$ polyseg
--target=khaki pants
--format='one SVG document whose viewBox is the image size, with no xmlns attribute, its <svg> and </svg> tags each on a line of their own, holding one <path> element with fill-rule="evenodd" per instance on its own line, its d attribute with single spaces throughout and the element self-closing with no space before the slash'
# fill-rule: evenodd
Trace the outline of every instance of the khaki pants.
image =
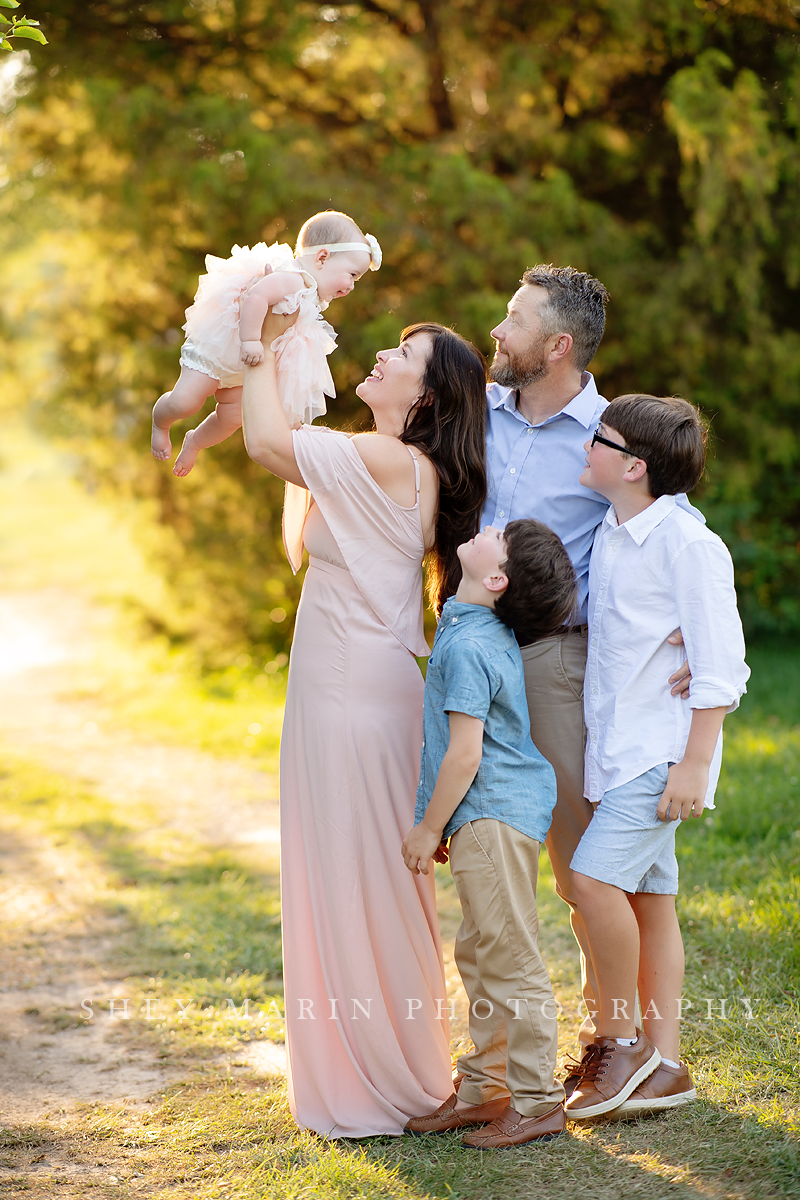
<svg viewBox="0 0 800 1200">
<path fill-rule="evenodd" d="M 557 801 L 546 843 L 558 894 L 570 905 L 572 928 L 581 951 L 582 993 L 589 1012 L 594 1011 L 597 992 L 585 927 L 574 901 L 570 863 L 574 852 L 592 816 L 592 806 L 583 794 L 585 731 L 583 712 L 583 687 L 587 650 L 586 628 L 543 639 L 522 649 L 532 741 L 554 768 L 557 781 Z M 587 1044 L 593 1040 L 594 1026 L 591 1017 L 586 1017 L 579 1035 L 580 1042 Z"/>
<path fill-rule="evenodd" d="M 538 949 L 538 920 L 535 896 L 540 843 L 495 819 L 481 819 L 462 826 L 450 840 L 450 864 L 463 911 L 463 920 L 455 941 L 455 958 L 470 1004 L 469 1028 L 475 1049 L 458 1060 L 457 1069 L 463 1076 L 458 1098 L 477 1106 L 510 1093 L 511 1106 L 523 1116 L 539 1116 L 564 1100 L 563 1087 L 553 1079 L 557 1050 L 556 1008 L 549 976 Z"/>
</svg>

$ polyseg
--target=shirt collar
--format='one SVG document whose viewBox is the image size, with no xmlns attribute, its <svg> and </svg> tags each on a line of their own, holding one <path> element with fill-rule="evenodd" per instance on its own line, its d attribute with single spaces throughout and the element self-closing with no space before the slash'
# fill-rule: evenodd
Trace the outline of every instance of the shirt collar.
<svg viewBox="0 0 800 1200">
<path fill-rule="evenodd" d="M 443 608 L 439 624 L 444 627 L 450 624 L 463 622 L 478 623 L 501 622 L 492 609 L 484 605 L 471 604 L 457 601 L 454 596 L 446 601 Z"/>
<path fill-rule="evenodd" d="M 562 414 L 571 416 L 588 430 L 595 424 L 599 396 L 594 378 L 591 373 L 584 371 L 581 378 L 582 390 L 562 409 Z"/>
<path fill-rule="evenodd" d="M 569 416 L 576 420 L 587 430 L 591 428 L 595 422 L 599 396 L 594 378 L 591 373 L 584 371 L 581 378 L 582 390 L 559 411 L 542 424 L 547 423 L 563 416 Z M 503 387 L 491 383 L 490 388 L 491 394 L 489 398 L 490 407 L 496 410 L 501 408 L 523 419 L 517 408 L 517 390 Z"/>
<path fill-rule="evenodd" d="M 672 495 L 662 495 L 640 513 L 627 521 L 622 525 L 618 525 L 615 511 L 613 506 L 609 509 L 604 520 L 613 529 L 621 529 L 627 532 L 637 545 L 641 546 L 650 533 L 668 517 L 676 507 L 676 497 Z"/>
</svg>

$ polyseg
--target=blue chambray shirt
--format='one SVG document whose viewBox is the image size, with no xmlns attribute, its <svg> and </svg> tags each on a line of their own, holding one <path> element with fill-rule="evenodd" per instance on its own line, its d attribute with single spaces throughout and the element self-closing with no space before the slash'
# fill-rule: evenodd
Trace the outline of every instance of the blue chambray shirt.
<svg viewBox="0 0 800 1200">
<path fill-rule="evenodd" d="M 483 755 L 476 777 L 443 831 L 447 838 L 468 822 L 484 818 L 500 820 L 541 843 L 546 839 L 556 798 L 555 772 L 531 741 L 521 654 L 513 633 L 488 607 L 463 603 L 451 598 L 444 605 L 427 668 L 424 702 L 422 759 L 415 811 L 415 825 L 421 821 L 431 797 L 449 741 L 449 712 L 460 712 L 484 721 Z"/>
</svg>

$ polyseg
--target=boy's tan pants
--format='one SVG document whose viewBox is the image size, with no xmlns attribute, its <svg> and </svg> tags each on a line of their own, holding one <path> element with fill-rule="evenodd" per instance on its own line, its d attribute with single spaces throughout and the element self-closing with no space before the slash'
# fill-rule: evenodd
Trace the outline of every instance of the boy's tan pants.
<svg viewBox="0 0 800 1200">
<path fill-rule="evenodd" d="M 510 1105 L 526 1118 L 547 1112 L 564 1099 L 563 1087 L 554 1078 L 557 1049 L 556 1007 L 549 976 L 539 952 L 536 888 L 540 842 L 495 819 L 481 819 L 462 826 L 450 840 L 450 863 L 463 911 L 463 920 L 455 941 L 455 958 L 470 1004 L 469 1028 L 475 1049 L 458 1060 L 457 1069 L 463 1075 L 458 1098 L 477 1106 L 510 1093 Z"/>
<path fill-rule="evenodd" d="M 585 626 L 576 630 L 544 639 L 522 649 L 526 691 L 533 743 L 554 768 L 557 780 L 557 801 L 546 843 L 558 894 L 570 905 L 572 928 L 581 952 L 582 993 L 589 1013 L 595 1010 L 597 991 L 585 927 L 574 901 L 570 863 L 575 850 L 592 816 L 592 806 L 583 795 L 585 732 L 583 709 L 583 689 L 587 650 Z M 595 1031 L 591 1018 L 586 1016 L 578 1038 L 585 1045 L 593 1040 Z"/>
</svg>

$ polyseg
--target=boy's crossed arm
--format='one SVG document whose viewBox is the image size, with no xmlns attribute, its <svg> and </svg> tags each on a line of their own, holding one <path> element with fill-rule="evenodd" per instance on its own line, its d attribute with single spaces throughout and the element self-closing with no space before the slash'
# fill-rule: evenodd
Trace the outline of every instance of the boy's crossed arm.
<svg viewBox="0 0 800 1200">
<path fill-rule="evenodd" d="M 428 874 L 430 859 L 434 857 L 441 842 L 444 828 L 466 794 L 476 775 L 482 758 L 484 721 L 466 714 L 450 711 L 449 716 L 449 746 L 443 758 L 431 798 L 422 821 L 409 832 L 403 842 L 401 850 L 405 864 L 413 874 Z"/>
</svg>

